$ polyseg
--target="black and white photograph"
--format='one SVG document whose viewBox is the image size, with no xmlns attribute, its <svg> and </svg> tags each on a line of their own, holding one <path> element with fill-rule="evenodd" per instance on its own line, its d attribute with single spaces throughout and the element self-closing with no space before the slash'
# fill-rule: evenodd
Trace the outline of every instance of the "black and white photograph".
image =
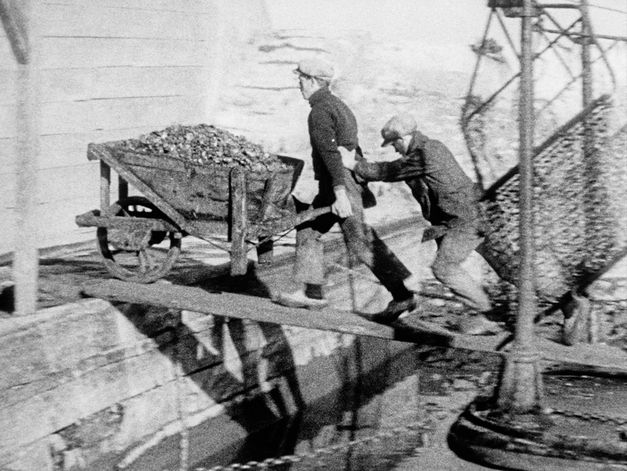
<svg viewBox="0 0 627 471">
<path fill-rule="evenodd" d="M 0 471 L 627 471 L 627 0 L 0 0 Z"/>
</svg>

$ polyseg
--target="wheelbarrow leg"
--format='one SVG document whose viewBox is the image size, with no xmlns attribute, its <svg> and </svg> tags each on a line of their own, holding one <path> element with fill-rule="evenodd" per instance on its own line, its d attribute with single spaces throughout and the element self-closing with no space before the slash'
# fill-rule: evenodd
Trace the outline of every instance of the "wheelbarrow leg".
<svg viewBox="0 0 627 471">
<path fill-rule="evenodd" d="M 103 213 L 111 206 L 110 199 L 111 173 L 110 166 L 102 160 L 100 160 L 100 205 L 101 213 Z"/>
<path fill-rule="evenodd" d="M 262 243 L 257 246 L 257 259 L 259 265 L 271 265 L 273 261 L 273 249 L 274 243 L 271 239 Z M 261 235 L 258 240 L 262 240 L 267 236 Z"/>
<path fill-rule="evenodd" d="M 263 221 L 273 217 L 273 203 L 275 200 L 280 199 L 281 193 L 284 189 L 279 183 L 279 181 L 275 174 L 268 180 L 264 190 L 263 199 L 260 214 L 260 219 Z M 270 265 L 273 261 L 273 247 L 274 243 L 271 239 L 257 245 L 257 257 L 259 265 Z M 272 231 L 260 234 L 258 240 L 262 241 L 272 235 Z"/>
<path fill-rule="evenodd" d="M 231 172 L 231 273 L 232 277 L 246 274 L 248 265 L 246 246 L 247 220 L 247 212 L 246 183 L 244 171 L 236 167 Z"/>
<path fill-rule="evenodd" d="M 129 189 L 128 188 L 128 183 L 122 176 L 118 176 L 118 200 L 124 200 L 128 198 Z"/>
</svg>

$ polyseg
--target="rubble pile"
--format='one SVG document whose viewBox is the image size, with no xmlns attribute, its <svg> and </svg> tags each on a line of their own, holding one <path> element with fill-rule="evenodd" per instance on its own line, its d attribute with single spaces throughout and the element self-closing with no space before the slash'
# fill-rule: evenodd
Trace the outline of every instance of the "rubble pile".
<svg viewBox="0 0 627 471">
<path fill-rule="evenodd" d="M 154 131 L 137 139 L 130 139 L 124 142 L 125 146 L 134 151 L 147 154 L 181 159 L 195 164 L 230 167 L 240 166 L 252 172 L 273 171 L 282 168 L 284 164 L 275 155 L 264 151 L 260 145 L 252 143 L 243 137 L 207 124 L 201 124 L 193 126 L 174 125 L 159 131 Z"/>
</svg>

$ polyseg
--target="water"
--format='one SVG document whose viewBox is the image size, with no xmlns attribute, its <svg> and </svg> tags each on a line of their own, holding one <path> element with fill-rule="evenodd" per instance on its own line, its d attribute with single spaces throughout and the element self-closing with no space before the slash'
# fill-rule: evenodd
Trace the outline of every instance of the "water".
<svg viewBox="0 0 627 471">
<path fill-rule="evenodd" d="M 298 462 L 281 464 L 270 469 L 293 470 L 330 470 L 363 471 L 414 470 L 435 471 L 464 469 L 473 470 L 489 469 L 462 460 L 449 450 L 446 441 L 447 430 L 467 404 L 480 392 L 487 392 L 494 386 L 500 361 L 497 356 L 474 352 L 433 349 L 426 351 L 416 350 L 404 355 L 374 374 L 346 386 L 343 390 L 310 405 L 299 414 L 278 422 L 262 433 L 251 435 L 236 452 L 236 462 L 260 461 L 273 456 L 294 455 Z M 190 469 L 210 469 L 218 465 L 228 465 L 218 456 L 211 456 L 194 464 Z"/>
<path fill-rule="evenodd" d="M 494 354 L 457 350 L 416 348 L 407 350 L 383 366 L 294 413 L 280 416 L 280 391 L 269 391 L 263 396 L 252 397 L 239 404 L 237 422 L 270 424 L 260 432 L 250 434 L 244 440 L 234 441 L 225 436 L 219 422 L 213 421 L 189 430 L 189 470 L 201 471 L 227 469 L 238 469 L 229 465 L 276 458 L 275 464 L 267 467 L 251 466 L 239 469 L 262 469 L 301 471 L 337 470 L 348 471 L 444 471 L 463 470 L 475 471 L 491 469 L 467 461 L 455 455 L 447 445 L 448 430 L 464 408 L 478 395 L 492 395 L 497 384 L 501 358 Z M 582 375 L 582 371 L 553 369 L 545 371 L 544 381 L 547 407 L 627 417 L 627 392 L 624 375 Z M 179 470 L 181 436 L 172 436 L 127 469 L 134 471 L 154 471 Z M 614 436 L 618 426 L 598 423 L 599 432 Z M 585 430 L 566 429 L 567 433 L 585 434 L 590 428 Z"/>
</svg>

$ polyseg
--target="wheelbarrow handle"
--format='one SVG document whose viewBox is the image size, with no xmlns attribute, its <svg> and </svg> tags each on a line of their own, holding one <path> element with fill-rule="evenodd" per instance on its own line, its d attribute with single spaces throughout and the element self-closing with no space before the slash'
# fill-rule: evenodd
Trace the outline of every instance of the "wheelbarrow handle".
<svg viewBox="0 0 627 471">
<path fill-rule="evenodd" d="M 323 215 L 331 212 L 331 206 L 324 206 L 326 207 L 317 208 L 304 211 L 300 213 L 297 213 L 292 222 L 294 227 Z"/>
<path fill-rule="evenodd" d="M 258 242 L 254 243 L 257 247 L 265 243 L 272 240 L 277 233 L 285 231 L 291 231 L 299 225 L 323 215 L 331 212 L 331 207 L 329 206 L 307 210 L 296 214 L 290 215 L 289 217 L 280 219 L 277 224 L 276 222 L 271 226 L 267 227 L 265 230 L 261 227 L 257 227 L 253 232 L 255 234 L 267 234 L 263 237 Z M 249 238 L 248 242 L 253 243 Z"/>
</svg>

